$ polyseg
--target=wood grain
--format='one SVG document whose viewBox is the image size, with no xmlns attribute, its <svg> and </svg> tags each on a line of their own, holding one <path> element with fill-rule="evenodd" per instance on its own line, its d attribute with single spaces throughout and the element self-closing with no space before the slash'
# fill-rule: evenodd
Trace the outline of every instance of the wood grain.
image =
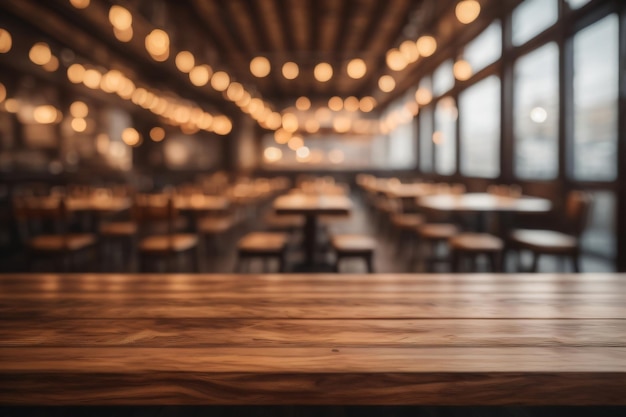
<svg viewBox="0 0 626 417">
<path fill-rule="evenodd" d="M 559 405 L 626 405 L 626 274 L 413 274 L 323 275 L 77 274 L 7 274 L 0 277 L 0 405 L 47 405 L 282 404 Z"/>
</svg>

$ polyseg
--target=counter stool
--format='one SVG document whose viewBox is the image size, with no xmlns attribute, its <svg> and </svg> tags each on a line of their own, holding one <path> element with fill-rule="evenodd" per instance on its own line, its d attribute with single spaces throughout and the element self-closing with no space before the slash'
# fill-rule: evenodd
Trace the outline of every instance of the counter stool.
<svg viewBox="0 0 626 417">
<path fill-rule="evenodd" d="M 267 266 L 266 261 L 273 258 L 278 259 L 279 265 L 279 272 L 285 272 L 286 253 L 288 234 L 276 232 L 251 232 L 242 237 L 239 241 L 237 247 L 237 263 L 235 269 L 236 272 L 241 272 L 245 263 L 249 270 L 251 258 L 260 258 L 264 261 L 263 265 L 264 273 Z"/>
<path fill-rule="evenodd" d="M 373 262 L 373 256 L 376 246 L 376 240 L 373 238 L 368 236 L 355 234 L 343 234 L 341 235 L 336 235 L 331 238 L 331 245 L 336 255 L 335 272 L 339 272 L 339 267 L 340 261 L 344 258 L 355 257 L 364 259 L 369 273 L 374 273 Z"/>
<path fill-rule="evenodd" d="M 463 257 L 470 257 L 472 264 L 471 272 L 476 272 L 476 257 L 479 255 L 485 255 L 489 262 L 493 272 L 499 272 L 502 270 L 501 265 L 501 257 L 504 246 L 502 239 L 487 233 L 461 233 L 450 238 L 448 242 L 451 252 L 451 259 L 452 269 L 455 273 L 460 271 L 461 262 Z"/>
</svg>

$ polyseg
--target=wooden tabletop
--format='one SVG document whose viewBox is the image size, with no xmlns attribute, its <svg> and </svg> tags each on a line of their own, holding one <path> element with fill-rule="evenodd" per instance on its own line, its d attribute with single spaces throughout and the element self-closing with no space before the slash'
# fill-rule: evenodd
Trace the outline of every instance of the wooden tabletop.
<svg viewBox="0 0 626 417">
<path fill-rule="evenodd" d="M 413 274 L 327 275 L 75 274 L 4 274 L 0 280 L 0 405 L 290 404 L 489 405 L 626 405 L 626 274 Z"/>
<path fill-rule="evenodd" d="M 275 199 L 273 206 L 277 214 L 319 215 L 345 215 L 349 214 L 352 208 L 352 202 L 346 195 L 316 195 L 297 193 L 284 195 Z"/>
<path fill-rule="evenodd" d="M 442 211 L 471 212 L 499 212 L 522 213 L 538 213 L 551 211 L 552 205 L 549 199 L 528 196 L 516 197 L 501 196 L 485 193 L 468 193 L 459 195 L 449 194 L 444 194 L 421 197 L 418 199 L 418 203 L 421 207 L 429 209 Z"/>
</svg>

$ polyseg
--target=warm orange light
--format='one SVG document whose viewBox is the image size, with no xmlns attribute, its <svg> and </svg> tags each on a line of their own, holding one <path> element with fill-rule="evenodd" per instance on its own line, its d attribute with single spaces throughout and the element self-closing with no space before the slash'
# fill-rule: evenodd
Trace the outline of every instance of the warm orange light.
<svg viewBox="0 0 626 417">
<path fill-rule="evenodd" d="M 361 99 L 359 103 L 359 108 L 362 112 L 367 113 L 373 111 L 373 110 L 376 106 L 377 102 L 376 101 L 373 97 L 367 96 Z"/>
<path fill-rule="evenodd" d="M 4 101 L 6 97 L 6 87 L 3 85 L 5 84 L 0 83 L 0 103 Z"/>
<path fill-rule="evenodd" d="M 407 63 L 413 63 L 417 61 L 419 57 L 419 53 L 417 47 L 416 42 L 409 40 L 405 40 L 400 44 L 399 48 L 400 52 L 403 56 Z"/>
<path fill-rule="evenodd" d="M 189 77 L 192 84 L 198 87 L 204 86 L 208 83 L 212 73 L 212 69 L 207 65 L 200 65 L 193 68 L 189 73 Z"/>
<path fill-rule="evenodd" d="M 275 147 L 269 147 L 264 150 L 264 157 L 267 162 L 271 163 L 279 161 L 282 157 L 282 152 L 279 148 Z"/>
<path fill-rule="evenodd" d="M 271 70 L 271 66 L 269 60 L 265 57 L 259 56 L 252 59 L 250 63 L 250 72 L 256 77 L 261 78 L 265 77 L 269 74 Z"/>
<path fill-rule="evenodd" d="M 89 69 L 84 72 L 83 84 L 91 89 L 98 89 L 100 86 L 102 75 L 97 70 L 93 69 Z"/>
<path fill-rule="evenodd" d="M 279 129 L 282 125 L 282 118 L 280 114 L 281 113 L 273 112 L 269 112 L 271 113 L 267 116 L 265 122 L 268 129 L 274 130 Z"/>
<path fill-rule="evenodd" d="M 304 146 L 304 140 L 299 136 L 293 136 L 288 140 L 287 145 L 290 149 L 295 151 L 301 147 Z"/>
<path fill-rule="evenodd" d="M 387 65 L 391 70 L 396 71 L 400 71 L 406 68 L 408 63 L 403 54 L 399 50 L 394 48 L 388 51 L 386 55 L 386 61 Z"/>
<path fill-rule="evenodd" d="M 479 2 L 475 0 L 461 0 L 456 6 L 455 10 L 455 14 L 460 23 L 468 24 L 474 21 L 480 15 L 481 7 Z"/>
<path fill-rule="evenodd" d="M 158 142 L 162 141 L 165 137 L 165 130 L 161 127 L 156 126 L 152 128 L 149 133 L 151 138 L 154 142 Z"/>
<path fill-rule="evenodd" d="M 48 63 L 51 59 L 52 55 L 51 51 L 47 43 L 43 42 L 38 42 L 32 46 L 29 52 L 29 59 L 34 63 L 38 65 L 44 65 Z"/>
<path fill-rule="evenodd" d="M 188 51 L 181 51 L 176 55 L 175 62 L 176 66 L 179 70 L 184 73 L 188 73 L 194 68 L 195 64 L 195 59 L 192 53 Z"/>
<path fill-rule="evenodd" d="M 228 87 L 230 83 L 230 77 L 226 72 L 222 71 L 218 71 L 213 74 L 210 82 L 213 89 L 217 91 L 225 91 Z"/>
<path fill-rule="evenodd" d="M 90 4 L 90 0 L 70 0 L 71 5 L 78 9 L 83 9 L 87 8 Z"/>
<path fill-rule="evenodd" d="M 129 42 L 132 40 L 134 33 L 132 27 L 132 26 L 125 29 L 121 30 L 117 28 L 113 28 L 114 35 L 119 41 L 124 42 Z"/>
<path fill-rule="evenodd" d="M 72 116 L 76 118 L 86 118 L 88 114 L 89 110 L 87 104 L 81 101 L 76 101 L 71 104 L 69 109 Z"/>
<path fill-rule="evenodd" d="M 344 109 L 350 112 L 355 112 L 360 109 L 359 108 L 359 99 L 354 96 L 348 96 L 344 101 Z"/>
<path fill-rule="evenodd" d="M 342 97 L 334 96 L 329 99 L 328 104 L 329 109 L 333 110 L 334 111 L 341 111 L 343 108 L 343 100 L 340 98 Z"/>
<path fill-rule="evenodd" d="M 33 112 L 33 117 L 36 122 L 42 124 L 52 124 L 57 120 L 58 116 L 58 110 L 54 106 L 50 105 L 43 105 L 35 108 Z"/>
<path fill-rule="evenodd" d="M 117 5 L 113 5 L 109 11 L 109 20 L 113 27 L 121 31 L 125 30 L 131 27 L 132 23 L 132 15 L 128 10 L 121 6 Z"/>
<path fill-rule="evenodd" d="M 12 38 L 10 33 L 6 30 L 2 28 L 0 28 L 0 53 L 5 53 L 9 52 L 12 47 Z"/>
<path fill-rule="evenodd" d="M 420 106 L 424 106 L 428 105 L 431 101 L 432 99 L 432 95 L 431 91 L 423 87 L 421 87 L 416 91 L 415 96 L 416 101 Z"/>
<path fill-rule="evenodd" d="M 47 63 L 42 66 L 42 68 L 48 72 L 55 72 L 59 67 L 59 61 L 57 57 L 53 55 L 52 55 L 50 59 Z"/>
<path fill-rule="evenodd" d="M 315 119 L 307 119 L 304 126 L 306 132 L 311 134 L 316 133 L 319 131 L 320 127 L 320 123 Z"/>
<path fill-rule="evenodd" d="M 428 35 L 424 35 L 419 38 L 416 43 L 417 48 L 420 56 L 427 57 L 431 56 L 436 51 L 437 47 L 437 43 L 434 37 Z"/>
<path fill-rule="evenodd" d="M 123 130 L 121 136 L 123 142 L 129 146 L 136 146 L 140 143 L 141 137 L 138 131 L 132 127 L 128 127 Z"/>
<path fill-rule="evenodd" d="M 289 132 L 295 132 L 298 130 L 299 124 L 298 120 L 296 115 L 292 113 L 285 113 L 282 117 L 282 125 L 283 129 Z"/>
<path fill-rule="evenodd" d="M 365 75 L 367 71 L 367 67 L 365 61 L 359 58 L 355 58 L 350 61 L 347 66 L 347 72 L 348 76 L 354 79 L 360 79 Z"/>
<path fill-rule="evenodd" d="M 274 139 L 276 143 L 281 144 L 285 144 L 291 139 L 292 135 L 292 134 L 284 129 L 280 128 L 274 132 Z"/>
<path fill-rule="evenodd" d="M 378 85 L 381 91 L 386 92 L 390 92 L 394 90 L 396 86 L 396 83 L 394 79 L 389 75 L 384 75 L 379 78 Z"/>
<path fill-rule="evenodd" d="M 311 106 L 311 102 L 309 98 L 304 96 L 300 96 L 296 101 L 295 105 L 298 110 L 303 111 L 309 110 Z"/>
<path fill-rule="evenodd" d="M 80 133 L 84 132 L 85 131 L 87 127 L 87 123 L 85 119 L 83 118 L 73 118 L 71 122 L 71 127 L 75 132 Z"/>
<path fill-rule="evenodd" d="M 20 107 L 20 102 L 16 99 L 12 98 L 8 98 L 4 103 L 5 109 L 7 112 L 12 113 L 17 113 L 19 110 L 21 106 Z"/>
<path fill-rule="evenodd" d="M 67 70 L 67 74 L 69 81 L 75 84 L 78 84 L 83 82 L 85 71 L 86 71 L 84 67 L 80 64 L 73 64 L 69 66 Z"/>
<path fill-rule="evenodd" d="M 294 62 L 287 62 L 283 65 L 282 69 L 282 73 L 285 78 L 289 80 L 292 80 L 298 77 L 299 73 L 299 69 L 298 65 Z"/>
<path fill-rule="evenodd" d="M 343 162 L 345 158 L 344 152 L 342 150 L 338 149 L 334 149 L 330 151 L 329 150 L 328 157 L 329 161 L 334 164 L 339 164 Z"/>
<path fill-rule="evenodd" d="M 225 135 L 229 134 L 232 130 L 232 124 L 231 120 L 227 117 L 223 115 L 219 115 L 214 117 L 213 124 L 213 130 L 216 134 L 221 135 Z"/>
<path fill-rule="evenodd" d="M 149 52 L 153 59 L 160 62 L 165 61 L 169 56 L 170 41 L 169 36 L 166 32 L 160 29 L 154 29 L 146 36 L 145 41 L 145 49 Z"/>
<path fill-rule="evenodd" d="M 455 62 L 453 68 L 453 72 L 456 79 L 460 81 L 465 81 L 472 77 L 473 73 L 472 67 L 471 67 L 470 63 L 464 60 L 459 60 Z"/>
<path fill-rule="evenodd" d="M 314 69 L 314 76 L 317 81 L 322 82 L 327 82 L 332 78 L 333 74 L 333 68 L 329 63 L 323 62 L 316 65 Z"/>
<path fill-rule="evenodd" d="M 245 92 L 243 85 L 237 82 L 232 82 L 228 87 L 226 91 L 226 95 L 228 99 L 229 100 L 233 102 L 240 100 L 243 96 Z"/>
</svg>

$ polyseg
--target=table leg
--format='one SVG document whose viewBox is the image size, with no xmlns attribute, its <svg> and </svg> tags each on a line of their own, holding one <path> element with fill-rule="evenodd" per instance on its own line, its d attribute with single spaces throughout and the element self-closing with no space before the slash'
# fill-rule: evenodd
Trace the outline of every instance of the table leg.
<svg viewBox="0 0 626 417">
<path fill-rule="evenodd" d="M 307 215 L 304 228 L 304 239 L 305 259 L 305 263 L 311 265 L 315 264 L 315 253 L 317 245 L 317 216 L 313 215 Z"/>
</svg>

